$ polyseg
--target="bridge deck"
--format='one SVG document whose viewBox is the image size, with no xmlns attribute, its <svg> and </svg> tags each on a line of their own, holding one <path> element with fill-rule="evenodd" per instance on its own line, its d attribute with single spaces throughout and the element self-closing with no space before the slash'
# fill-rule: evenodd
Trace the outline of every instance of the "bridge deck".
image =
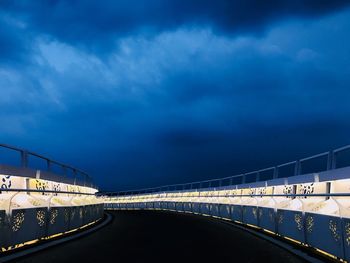
<svg viewBox="0 0 350 263">
<path fill-rule="evenodd" d="M 301 259 L 269 242 L 244 231 L 219 221 L 194 215 L 181 215 L 173 213 L 158 211 L 119 211 L 110 213 L 115 217 L 111 223 L 98 231 L 76 240 L 65 243 L 16 260 L 16 262 L 120 262 L 165 262 L 170 261 L 191 262 L 218 262 L 222 261 L 231 262 L 303 262 Z"/>
</svg>

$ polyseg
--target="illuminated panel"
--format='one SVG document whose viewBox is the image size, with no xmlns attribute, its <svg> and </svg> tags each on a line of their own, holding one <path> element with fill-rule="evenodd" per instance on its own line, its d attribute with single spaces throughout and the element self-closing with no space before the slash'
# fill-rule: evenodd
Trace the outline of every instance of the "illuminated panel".
<svg viewBox="0 0 350 263">
<path fill-rule="evenodd" d="M 93 195 L 84 195 L 84 193 L 93 194 L 97 192 L 96 189 L 37 178 L 31 178 L 0 174 L 1 191 L 0 198 L 0 245 L 1 251 L 5 251 L 21 247 L 28 244 L 33 244 L 39 240 L 61 235 L 97 221 L 102 217 L 103 211 L 103 200 L 97 198 Z M 35 192 L 36 190 L 43 191 L 55 191 L 72 192 L 72 194 L 65 193 L 43 192 Z M 10 227 L 5 227 L 5 217 L 9 218 Z M 30 191 L 16 191 L 16 189 L 21 190 L 32 190 Z M 73 192 L 78 193 L 82 194 L 73 194 Z"/>
<path fill-rule="evenodd" d="M 24 177 L 20 177 L 16 176 L 6 175 L 0 174 L 0 177 L 1 189 L 26 189 L 26 181 Z"/>
</svg>

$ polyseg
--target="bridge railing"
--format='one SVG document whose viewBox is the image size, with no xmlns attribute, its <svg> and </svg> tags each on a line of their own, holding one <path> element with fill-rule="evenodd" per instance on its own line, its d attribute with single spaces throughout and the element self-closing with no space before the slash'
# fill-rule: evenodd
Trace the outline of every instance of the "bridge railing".
<svg viewBox="0 0 350 263">
<path fill-rule="evenodd" d="M 231 177 L 195 182 L 189 184 L 183 184 L 136 191 L 128 191 L 120 193 L 108 193 L 103 195 L 106 209 L 156 209 L 167 210 L 185 213 L 192 213 L 219 218 L 250 226 L 270 234 L 275 235 L 308 248 L 315 252 L 320 252 L 336 259 L 350 261 L 350 166 L 345 167 L 337 163 L 342 153 L 350 149 L 350 147 L 346 146 L 332 151 L 276 166 Z M 321 160 L 324 165 L 322 169 L 308 170 L 307 164 L 315 160 Z M 224 180 L 229 180 L 228 185 L 223 184 Z M 270 179 L 266 179 L 266 174 L 270 174 Z M 285 176 L 287 169 L 290 176 Z M 247 180 L 247 178 L 254 178 L 254 180 Z M 233 181 L 237 179 L 241 181 Z"/>
<path fill-rule="evenodd" d="M 347 158 L 348 163 L 341 165 L 337 163 L 342 154 L 346 157 L 346 153 L 350 153 L 350 144 L 330 151 L 318 154 L 297 160 L 258 170 L 221 178 L 199 181 L 161 186 L 142 189 L 113 192 L 105 192 L 104 195 L 122 195 L 137 194 L 152 193 L 166 191 L 174 191 L 188 189 L 201 189 L 213 187 L 229 186 L 257 182 L 261 182 L 272 179 L 284 178 L 294 176 L 315 172 L 328 171 L 350 165 L 350 158 Z M 307 170 L 307 164 L 315 161 L 321 161 L 323 167 L 318 169 L 315 167 Z"/>
<path fill-rule="evenodd" d="M 73 189 L 77 191 L 59 190 L 27 189 L 1 189 L 0 194 L 0 262 L 1 256 L 14 249 L 27 245 L 52 238 L 84 228 L 94 223 L 102 218 L 104 209 L 102 201 L 96 197 L 94 191 L 86 188 L 82 189 L 78 188 Z"/>
<path fill-rule="evenodd" d="M 0 173 L 3 171 L 7 172 L 12 171 L 12 172 L 17 171 L 17 174 L 20 175 L 30 177 L 36 177 L 36 172 L 33 173 L 33 170 L 40 170 L 42 177 L 50 178 L 59 177 L 59 179 L 71 183 L 83 186 L 96 187 L 94 184 L 92 179 L 87 173 L 69 165 L 62 163 L 47 157 L 25 149 L 5 144 L 0 144 L 0 148 L 17 153 L 16 158 L 19 164 L 19 166 L 12 167 L 3 162 L 5 161 L 0 159 L 1 166 L 0 164 Z M 35 158 L 39 160 L 44 161 L 46 167 L 39 169 L 30 165 L 30 158 Z M 60 168 L 54 170 L 54 166 Z"/>
<path fill-rule="evenodd" d="M 0 149 L 5 149 L 5 153 L 9 154 L 8 150 L 16 153 L 15 157 L 19 162 L 18 166 L 9 165 L 5 157 L 0 159 L 0 163 L 6 163 L 0 165 L 0 256 L 8 251 L 21 247 L 25 245 L 52 238 L 81 229 L 101 219 L 103 215 L 103 201 L 97 198 L 95 194 L 98 190 L 94 185 L 90 176 L 80 170 L 68 165 L 53 160 L 44 156 L 22 149 L 8 145 L 0 144 Z M 39 169 L 30 165 L 30 158 L 36 158 L 46 163 L 46 169 Z M 54 171 L 53 166 L 61 167 L 61 172 Z"/>
<path fill-rule="evenodd" d="M 297 184 L 293 184 L 243 188 L 239 189 L 221 188 L 208 188 L 200 190 L 187 190 L 124 196 L 104 196 L 105 209 L 130 210 L 140 209 L 161 210 L 168 210 L 183 213 L 191 213 L 219 218 L 250 226 L 268 233 L 296 243 L 309 249 L 339 260 L 350 260 L 350 169 L 346 169 L 349 178 L 330 181 L 323 181 L 325 177 L 318 181 L 309 182 L 307 178 Z"/>
</svg>

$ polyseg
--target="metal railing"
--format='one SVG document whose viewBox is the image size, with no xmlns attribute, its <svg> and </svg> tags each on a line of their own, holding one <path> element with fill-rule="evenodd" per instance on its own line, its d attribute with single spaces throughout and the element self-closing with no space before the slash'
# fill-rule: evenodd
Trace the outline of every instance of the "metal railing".
<svg viewBox="0 0 350 263">
<path fill-rule="evenodd" d="M 75 190 L 72 192 L 58 190 L 34 189 L 1 189 L 1 193 L 3 204 L 0 210 L 0 231 L 1 235 L 0 240 L 0 262 L 6 261 L 6 255 L 19 248 L 23 249 L 28 245 L 32 245 L 39 242 L 64 235 L 82 229 L 99 221 L 103 216 L 103 203 L 99 200 L 91 193 L 82 193 Z"/>
<path fill-rule="evenodd" d="M 92 179 L 87 173 L 69 165 L 59 162 L 42 155 L 24 149 L 9 145 L 5 144 L 0 144 L 0 148 L 2 148 L 16 152 L 19 154 L 20 168 L 38 169 L 29 166 L 29 156 L 35 157 L 46 162 L 46 167 L 45 171 L 54 175 L 58 175 L 66 179 L 70 176 L 68 176 L 69 170 L 73 174 L 72 183 L 77 184 L 81 180 L 83 186 L 95 187 Z M 58 174 L 52 170 L 53 165 L 60 167 L 62 172 Z"/>
<path fill-rule="evenodd" d="M 158 197 L 150 196 L 146 195 L 141 197 L 140 199 L 145 200 L 151 200 L 151 202 L 155 202 L 154 199 L 160 200 L 161 199 L 170 199 L 193 198 L 232 198 L 253 197 L 257 197 L 261 198 L 266 197 L 286 197 L 290 198 L 303 197 L 350 197 L 350 193 L 316 193 L 312 194 L 310 193 L 298 194 L 288 193 L 282 194 L 237 194 L 217 195 L 201 196 L 200 194 L 197 196 L 187 195 L 185 194 L 181 196 L 176 196 L 172 197 L 166 196 L 156 196 Z M 123 200 L 134 200 L 132 199 L 136 196 L 129 195 L 123 198 Z M 104 198 L 107 200 L 115 198 L 122 197 L 123 196 L 109 196 Z M 181 201 L 184 202 L 193 202 L 191 201 Z"/>
<path fill-rule="evenodd" d="M 266 181 L 261 179 L 260 175 L 264 172 L 271 171 L 272 175 L 270 179 L 274 179 L 287 177 L 280 171 L 284 168 L 288 167 L 293 169 L 293 176 L 305 174 L 303 172 L 303 166 L 308 162 L 319 159 L 324 158 L 326 159 L 325 167 L 322 171 L 332 170 L 338 168 L 337 161 L 340 154 L 346 151 L 350 151 L 350 145 L 346 145 L 348 146 L 341 147 L 331 151 L 325 152 L 308 157 L 267 168 L 222 178 L 207 180 L 191 182 L 182 184 L 175 184 L 156 187 L 142 189 L 136 190 L 131 190 L 115 192 L 106 192 L 100 194 L 113 196 L 118 195 L 132 195 L 139 194 L 160 192 L 165 191 L 175 191 L 189 189 L 200 189 L 213 187 L 214 184 L 218 186 L 218 187 L 225 186 L 237 185 L 246 183 L 252 176 L 256 176 L 252 182 L 257 182 Z M 233 182 L 238 179 L 241 182 L 235 183 Z M 224 184 L 223 181 L 228 181 L 228 184 Z"/>
<path fill-rule="evenodd" d="M 95 194 L 93 193 L 87 193 L 71 191 L 62 191 L 52 190 L 34 189 L 11 189 L 8 188 L 4 189 L 0 189 L 0 194 L 3 192 L 13 192 L 36 193 L 40 193 L 57 194 L 67 194 L 78 195 L 82 195 L 95 196 Z"/>
</svg>

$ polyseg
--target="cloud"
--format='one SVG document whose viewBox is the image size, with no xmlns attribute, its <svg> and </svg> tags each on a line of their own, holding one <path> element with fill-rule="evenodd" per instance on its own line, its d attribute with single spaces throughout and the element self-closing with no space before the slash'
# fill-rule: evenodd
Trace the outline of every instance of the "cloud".
<svg viewBox="0 0 350 263">
<path fill-rule="evenodd" d="M 177 1 L 179 0 L 163 1 L 156 0 L 128 1 L 123 0 L 117 1 L 105 1 L 101 3 L 97 1 L 72 1 L 62 0 L 60 1 L 36 1 L 22 2 L 2 1 L 2 6 L 5 11 L 19 18 L 32 30 L 62 42 L 80 46 L 101 54 L 108 53 L 115 48 L 117 38 L 133 35 L 142 34 L 155 35 L 161 32 L 171 31 L 177 28 L 185 26 L 199 26 L 212 27 L 218 32 L 233 34 L 244 33 L 260 33 L 272 23 L 277 20 L 295 17 L 311 18 L 339 10 L 350 3 L 344 0 L 322 1 L 317 0 L 299 1 L 292 0 L 282 1 L 271 0 L 262 2 L 257 0 L 213 1 L 207 0 L 203 1 L 195 0 Z"/>
<path fill-rule="evenodd" d="M 236 7 L 229 2 L 226 10 L 220 2 L 215 7 L 206 2 L 200 8 L 194 0 L 186 5 L 182 2 L 150 2 L 146 9 L 122 4 L 96 7 L 88 2 L 31 2 L 25 6 L 9 4 L 6 8 L 8 14 L 17 14 L 10 23 L 16 29 L 4 31 L 6 41 L 17 38 L 26 31 L 22 42 L 5 56 L 0 69 L 1 103 L 0 120 L 8 125 L 0 134 L 6 142 L 32 149 L 86 170 L 94 176 L 103 189 L 110 190 L 118 188 L 149 186 L 223 176 L 275 164 L 347 143 L 349 109 L 348 105 L 350 76 L 349 71 L 349 8 L 324 18 L 308 19 L 343 7 L 341 2 L 322 2 L 317 9 L 315 1 L 286 3 L 273 6 L 271 1 L 258 11 L 240 2 L 242 15 L 235 18 Z M 271 22 L 286 17 L 295 17 L 279 25 Z M 263 35 L 246 33 L 259 31 L 262 26 L 265 30 Z M 106 47 L 105 55 L 93 50 Z M 19 69 L 14 62 L 22 61 Z M 116 11 L 122 18 L 112 16 Z M 174 15 L 169 14 L 171 4 Z M 250 9 L 253 13 L 243 17 Z M 24 53 L 26 60 L 21 60 Z"/>
<path fill-rule="evenodd" d="M 27 56 L 28 58 L 27 52 L 30 52 L 31 43 L 26 43 L 26 33 L 24 28 L 25 26 L 19 21 L 7 15 L 0 12 L 0 21 L 1 25 L 0 30 L 0 64 L 3 68 L 8 64 L 14 64 L 18 66 L 24 62 L 28 62 Z"/>
</svg>

